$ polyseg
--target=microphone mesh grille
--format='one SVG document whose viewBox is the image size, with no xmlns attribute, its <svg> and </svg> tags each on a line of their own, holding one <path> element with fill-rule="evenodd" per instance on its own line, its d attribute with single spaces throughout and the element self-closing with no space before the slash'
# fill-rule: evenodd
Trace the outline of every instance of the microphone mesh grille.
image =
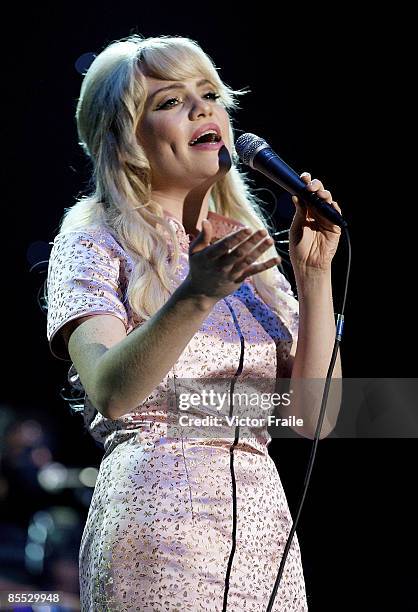
<svg viewBox="0 0 418 612">
<path fill-rule="evenodd" d="M 245 133 L 238 138 L 235 143 L 235 148 L 238 155 L 243 162 L 248 165 L 251 165 L 254 156 L 258 148 L 263 145 L 267 144 L 265 140 L 251 133 Z"/>
</svg>

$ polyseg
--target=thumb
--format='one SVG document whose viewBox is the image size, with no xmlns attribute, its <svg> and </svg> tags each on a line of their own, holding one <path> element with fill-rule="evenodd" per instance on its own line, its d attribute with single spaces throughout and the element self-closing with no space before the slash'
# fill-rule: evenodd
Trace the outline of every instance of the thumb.
<svg viewBox="0 0 418 612">
<path fill-rule="evenodd" d="M 292 200 L 296 208 L 296 212 L 298 217 L 305 222 L 307 213 L 307 209 L 306 205 L 302 204 L 299 198 L 298 197 L 293 195 Z"/>
<path fill-rule="evenodd" d="M 194 253 L 202 250 L 211 244 L 211 240 L 213 232 L 212 223 L 205 218 L 202 222 L 202 229 L 197 236 L 190 245 L 190 251 Z"/>
</svg>

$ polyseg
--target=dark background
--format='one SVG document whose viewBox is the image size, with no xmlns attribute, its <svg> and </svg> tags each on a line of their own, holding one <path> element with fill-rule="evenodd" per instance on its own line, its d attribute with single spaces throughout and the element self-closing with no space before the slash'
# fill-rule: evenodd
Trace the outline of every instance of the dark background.
<svg viewBox="0 0 418 612">
<path fill-rule="evenodd" d="M 84 53 L 99 52 L 111 41 L 135 32 L 147 36 L 165 34 L 188 36 L 198 41 L 220 69 L 221 79 L 235 88 L 250 87 L 252 93 L 242 97 L 235 123 L 237 129 L 261 135 L 296 171 L 308 170 L 330 188 L 350 226 L 353 256 L 341 357 L 345 377 L 415 377 L 416 371 L 412 330 L 415 307 L 411 302 L 415 232 L 415 207 L 409 194 L 415 180 L 408 163 L 409 128 L 408 101 L 410 41 L 408 15 L 398 16 L 390 9 L 367 16 L 359 10 L 338 5 L 324 9 L 299 7 L 286 15 L 282 7 L 217 3 L 131 3 L 94 2 L 61 6 L 50 3 L 30 8 L 15 6 L 4 31 L 3 80 L 6 109 L 3 114 L 4 193 L 3 360 L 0 497 L 2 503 L 0 530 L 8 538 L 0 559 L 0 577 L 11 582 L 76 590 L 76 577 L 67 584 L 52 569 L 48 579 L 23 567 L 28 527 L 36 511 L 59 507 L 72 508 L 77 518 L 49 559 L 66 559 L 72 571 L 90 493 L 70 486 L 52 495 L 36 484 L 36 468 L 51 460 L 73 469 L 99 465 L 102 452 L 83 429 L 81 416 L 72 414 L 59 396 L 69 365 L 52 357 L 46 341 L 46 319 L 38 305 L 50 248 L 65 207 L 70 206 L 86 186 L 89 168 L 77 143 L 74 115 L 81 79 L 74 62 Z M 298 528 L 310 610 L 417 610 L 415 550 L 418 538 L 415 527 L 416 439 L 335 440 L 320 441 L 312 480 Z M 310 440 L 274 440 L 271 446 L 293 513 L 298 500 L 311 450 Z M 250 173 L 270 209 L 276 195 L 279 209 L 274 216 L 286 228 L 288 199 L 279 188 Z M 335 311 L 340 307 L 347 257 L 342 243 L 334 264 Z M 41 425 L 41 433 L 33 434 L 33 423 Z"/>
</svg>

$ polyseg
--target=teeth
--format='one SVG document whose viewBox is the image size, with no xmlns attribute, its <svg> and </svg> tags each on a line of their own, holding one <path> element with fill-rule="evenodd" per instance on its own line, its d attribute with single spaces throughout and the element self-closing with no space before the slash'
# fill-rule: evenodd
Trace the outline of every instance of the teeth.
<svg viewBox="0 0 418 612">
<path fill-rule="evenodd" d="M 213 130 L 209 130 L 201 134 L 194 140 L 193 140 L 188 144 L 193 145 L 201 138 L 201 137 L 207 134 L 213 134 L 217 137 L 219 137 L 218 133 L 217 132 Z"/>
</svg>

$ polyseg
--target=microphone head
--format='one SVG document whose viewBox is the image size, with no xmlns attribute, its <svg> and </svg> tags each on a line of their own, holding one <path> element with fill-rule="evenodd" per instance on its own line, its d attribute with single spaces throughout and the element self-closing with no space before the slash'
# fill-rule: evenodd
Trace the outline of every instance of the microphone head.
<svg viewBox="0 0 418 612">
<path fill-rule="evenodd" d="M 263 139 L 251 133 L 244 133 L 236 140 L 235 145 L 235 149 L 238 155 L 243 162 L 248 165 L 252 167 L 252 162 L 255 156 L 259 150 L 268 146 L 267 142 Z"/>
</svg>

